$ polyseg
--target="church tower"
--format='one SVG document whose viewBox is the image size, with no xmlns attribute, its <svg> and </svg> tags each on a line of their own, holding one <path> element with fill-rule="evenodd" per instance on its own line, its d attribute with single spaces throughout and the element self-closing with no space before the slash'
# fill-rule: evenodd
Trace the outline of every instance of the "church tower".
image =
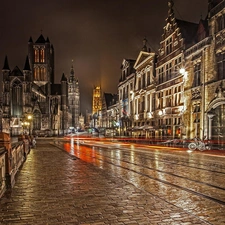
<svg viewBox="0 0 225 225">
<path fill-rule="evenodd" d="M 54 84 L 54 50 L 53 45 L 50 44 L 49 38 L 45 39 L 42 34 L 38 38 L 35 43 L 30 36 L 28 44 L 28 55 L 31 68 L 32 72 L 32 79 L 33 85 L 32 87 L 33 91 L 34 111 L 34 123 L 35 125 L 34 130 L 46 130 L 51 128 L 51 117 L 50 108 L 49 104 L 51 96 L 51 85 Z"/>
<path fill-rule="evenodd" d="M 70 75 L 68 81 L 68 101 L 69 111 L 71 115 L 71 129 L 75 129 L 79 127 L 79 123 L 80 105 L 80 95 L 79 84 L 78 80 L 75 76 L 74 74 L 74 70 L 73 65 L 71 66 Z"/>
</svg>

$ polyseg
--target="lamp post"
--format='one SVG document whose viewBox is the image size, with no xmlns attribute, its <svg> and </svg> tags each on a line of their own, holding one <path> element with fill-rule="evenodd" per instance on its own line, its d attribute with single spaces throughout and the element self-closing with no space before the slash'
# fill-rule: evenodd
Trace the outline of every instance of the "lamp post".
<svg viewBox="0 0 225 225">
<path fill-rule="evenodd" d="M 28 121 L 29 125 L 29 136 L 31 133 L 31 125 L 32 115 L 28 114 L 27 118 L 29 122 Z"/>
</svg>

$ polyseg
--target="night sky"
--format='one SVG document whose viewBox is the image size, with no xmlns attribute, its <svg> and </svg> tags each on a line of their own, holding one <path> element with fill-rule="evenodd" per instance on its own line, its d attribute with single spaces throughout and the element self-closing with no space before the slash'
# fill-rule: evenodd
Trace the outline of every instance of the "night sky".
<svg viewBox="0 0 225 225">
<path fill-rule="evenodd" d="M 157 53 L 168 10 L 167 0 L 56 0 L 9 0 L 1 2 L 0 13 L 0 62 L 3 68 L 5 55 L 8 56 L 9 64 L 11 71 L 16 65 L 22 70 L 24 66 L 25 60 L 28 50 L 28 41 L 31 36 L 35 42 L 42 32 L 44 38 L 48 37 L 55 50 L 55 83 L 59 83 L 63 72 L 68 76 L 73 61 L 75 75 L 79 80 L 81 96 L 81 109 L 83 113 L 87 110 L 91 111 L 92 101 L 92 91 L 94 86 L 101 85 L 103 92 L 112 93 L 117 93 L 117 87 L 121 72 L 120 67 L 123 59 L 136 59 L 142 47 L 142 41 L 146 36 L 150 48 Z M 180 19 L 198 23 L 201 17 L 205 19 L 207 12 L 207 6 L 208 0 L 174 0 L 174 6 L 175 16 Z"/>
</svg>

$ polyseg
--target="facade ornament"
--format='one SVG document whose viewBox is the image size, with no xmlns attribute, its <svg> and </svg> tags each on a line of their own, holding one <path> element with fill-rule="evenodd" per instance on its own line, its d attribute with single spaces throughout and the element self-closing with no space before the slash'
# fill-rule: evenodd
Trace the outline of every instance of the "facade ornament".
<svg viewBox="0 0 225 225">
<path fill-rule="evenodd" d="M 173 14 L 174 11 L 173 10 L 174 3 L 173 0 L 169 0 L 168 3 L 169 10 L 168 11 L 168 17 L 172 14 Z"/>
<path fill-rule="evenodd" d="M 216 97 L 219 98 L 223 98 L 224 96 L 224 92 L 223 83 L 221 82 L 216 91 Z"/>
<path fill-rule="evenodd" d="M 195 88 L 197 89 L 192 89 L 192 99 L 196 99 L 201 98 L 201 92 L 199 88 Z"/>
</svg>

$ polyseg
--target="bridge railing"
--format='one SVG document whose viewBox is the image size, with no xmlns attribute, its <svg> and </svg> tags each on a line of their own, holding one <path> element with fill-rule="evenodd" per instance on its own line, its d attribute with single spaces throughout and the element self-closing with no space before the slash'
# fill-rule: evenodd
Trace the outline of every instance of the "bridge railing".
<svg viewBox="0 0 225 225">
<path fill-rule="evenodd" d="M 11 143 L 11 140 L 9 134 L 4 133 L 0 133 L 0 199 L 3 194 L 4 194 L 6 190 L 14 186 L 15 182 L 15 178 L 17 173 L 19 169 L 26 159 L 30 151 L 30 145 L 29 141 L 25 139 L 21 139 L 17 142 Z"/>
</svg>

